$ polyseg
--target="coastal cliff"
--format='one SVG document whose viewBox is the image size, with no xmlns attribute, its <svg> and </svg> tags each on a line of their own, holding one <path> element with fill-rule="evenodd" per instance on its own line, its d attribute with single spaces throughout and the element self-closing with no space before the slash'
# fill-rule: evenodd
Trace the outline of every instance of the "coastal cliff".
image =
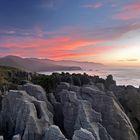
<svg viewBox="0 0 140 140">
<path fill-rule="evenodd" d="M 50 76 L 40 75 L 32 75 L 31 81 L 25 81 L 18 84 L 16 89 L 7 91 L 0 94 L 0 139 L 9 140 L 138 140 L 140 135 L 140 112 L 139 114 L 140 106 L 140 89 L 132 86 L 117 86 L 111 75 L 110 75 L 105 79 L 100 78 L 97 76 L 90 76 L 86 74 L 73 74 L 65 73 L 59 74 L 55 73 Z"/>
</svg>

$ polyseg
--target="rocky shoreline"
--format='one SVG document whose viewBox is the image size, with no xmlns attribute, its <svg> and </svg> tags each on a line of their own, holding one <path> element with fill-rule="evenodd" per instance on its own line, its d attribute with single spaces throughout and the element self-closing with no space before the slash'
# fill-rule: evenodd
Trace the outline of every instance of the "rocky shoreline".
<svg viewBox="0 0 140 140">
<path fill-rule="evenodd" d="M 97 76 L 80 75 L 72 74 L 74 75 L 64 74 L 53 74 L 51 78 L 46 80 L 44 75 L 34 77 L 32 81 L 33 83 L 29 82 L 19 85 L 17 90 L 11 90 L 5 93 L 0 95 L 0 140 L 136 140 L 140 139 L 140 89 L 132 86 L 117 86 L 111 75 L 108 76 L 107 79 L 102 79 Z M 41 81 L 39 80 L 44 79 Z"/>
</svg>

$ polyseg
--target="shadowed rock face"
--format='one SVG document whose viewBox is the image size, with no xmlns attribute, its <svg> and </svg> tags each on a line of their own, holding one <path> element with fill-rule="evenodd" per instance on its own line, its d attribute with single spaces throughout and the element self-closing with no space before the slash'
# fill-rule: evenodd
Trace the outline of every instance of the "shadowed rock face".
<svg viewBox="0 0 140 140">
<path fill-rule="evenodd" d="M 47 108 L 46 103 L 42 101 L 37 100 L 33 97 L 29 96 L 25 91 L 10 91 L 4 98 L 2 101 L 2 108 L 1 112 L 2 120 L 2 124 L 1 124 L 5 139 L 7 139 L 8 140 L 12 138 L 13 134 L 19 134 L 21 135 L 23 140 L 30 139 L 34 139 L 36 140 L 41 139 L 43 131 L 43 130 L 45 127 L 49 127 L 53 122 L 52 121 L 52 115 Z"/>
<path fill-rule="evenodd" d="M 61 105 L 62 109 L 63 120 L 59 119 L 64 122 L 63 123 L 64 128 L 66 135 L 68 138 L 72 138 L 73 135 L 75 130 L 80 130 L 78 129 L 83 128 L 91 132 L 95 139 L 96 140 L 112 140 L 110 139 L 119 140 L 117 139 L 126 140 L 137 140 L 137 135 L 134 130 L 132 125 L 129 120 L 129 119 L 123 111 L 120 106 L 116 101 L 116 100 L 113 95 L 99 90 L 95 85 L 87 85 L 80 88 L 80 90 L 77 86 L 77 90 L 72 91 L 71 85 L 68 85 L 68 83 L 62 83 L 62 85 L 58 86 L 58 93 L 55 93 L 56 98 L 57 96 L 58 101 Z M 60 86 L 62 90 L 60 92 Z"/>
<path fill-rule="evenodd" d="M 90 132 L 85 129 L 80 128 L 82 129 L 78 130 L 77 129 L 74 133 L 73 138 L 73 140 L 95 140 L 95 139 L 91 132 Z"/>
<path fill-rule="evenodd" d="M 125 112 L 130 119 L 133 126 L 137 133 L 140 139 L 140 94 L 139 89 L 137 89 L 132 86 L 123 87 L 119 86 L 120 87 L 113 87 L 109 90 L 112 90 L 116 96 L 119 101 L 122 105 L 125 110 Z"/>
<path fill-rule="evenodd" d="M 18 134 L 16 135 L 14 135 L 12 139 L 13 140 L 21 140 L 21 136 Z"/>
<path fill-rule="evenodd" d="M 108 75 L 106 80 L 105 81 L 105 86 L 108 90 L 111 86 L 116 85 L 116 81 L 113 80 L 113 76 L 112 75 Z"/>
<path fill-rule="evenodd" d="M 113 138 L 116 140 L 120 139 L 123 140 L 133 140 L 137 137 L 132 125 L 131 124 L 128 117 L 126 115 L 122 110 L 119 105 L 113 98 L 112 96 L 106 95 L 106 93 L 98 92 L 97 92 L 92 89 L 88 87 L 86 87 L 86 88 L 82 90 L 82 98 L 91 102 L 92 106 L 96 111 L 101 113 L 102 115 L 102 123 L 103 125 L 107 130 L 112 137 Z"/>
<path fill-rule="evenodd" d="M 66 140 L 65 136 L 64 136 L 58 126 L 53 125 L 49 127 L 45 132 L 45 134 L 43 140 Z"/>
<path fill-rule="evenodd" d="M 34 97 L 38 100 L 46 102 L 48 108 L 50 112 L 53 112 L 53 108 L 49 101 L 48 100 L 46 96 L 46 92 L 45 91 L 41 86 L 30 83 L 28 83 L 24 85 L 18 87 L 19 90 L 23 90 L 27 92 L 27 94 Z M 37 105 L 36 106 L 37 108 Z"/>
<path fill-rule="evenodd" d="M 19 90 L 12 90 L 4 95 L 0 95 L 0 135 L 1 135 L 0 139 L 9 140 L 68 140 L 66 139 L 73 140 L 138 140 L 136 132 L 138 133 L 140 117 L 139 111 L 139 107 L 140 95 L 139 90 L 132 87 L 117 87 L 115 82 L 110 75 L 106 80 L 100 80 L 99 81 L 97 77 L 95 83 L 89 79 L 89 84 L 78 86 L 64 82 L 61 82 L 57 87 L 54 93 L 48 93 L 47 98 L 45 92 L 41 86 L 30 83 L 20 86 L 19 85 Z"/>
</svg>

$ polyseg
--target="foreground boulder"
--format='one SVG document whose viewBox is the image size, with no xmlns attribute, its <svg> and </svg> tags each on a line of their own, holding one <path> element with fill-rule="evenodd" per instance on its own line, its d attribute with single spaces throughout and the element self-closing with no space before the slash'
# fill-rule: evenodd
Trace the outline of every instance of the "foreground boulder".
<svg viewBox="0 0 140 140">
<path fill-rule="evenodd" d="M 22 136 L 22 140 L 38 140 L 42 138 L 42 136 L 44 129 L 48 127 L 53 123 L 52 120 L 53 115 L 48 110 L 45 102 L 41 101 L 38 100 L 33 97 L 29 96 L 25 91 L 11 91 L 3 98 L 2 103 L 2 109 L 0 115 L 2 119 L 1 125 L 5 140 L 9 140 L 12 139 L 13 135 L 18 134 L 19 134 Z"/>
</svg>

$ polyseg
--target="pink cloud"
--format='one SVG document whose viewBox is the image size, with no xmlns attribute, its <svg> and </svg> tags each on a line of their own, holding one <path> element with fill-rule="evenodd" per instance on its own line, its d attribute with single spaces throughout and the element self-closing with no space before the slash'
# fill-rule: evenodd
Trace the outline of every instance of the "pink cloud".
<svg viewBox="0 0 140 140">
<path fill-rule="evenodd" d="M 81 47 L 78 51 L 76 50 L 70 50 L 65 48 L 59 49 L 59 47 L 55 47 L 54 49 L 50 48 L 42 47 L 33 48 L 29 49 L 29 48 L 26 49 L 22 48 L 13 50 L 13 52 L 11 53 L 7 53 L 4 55 L 16 55 L 26 57 L 39 57 L 48 58 L 56 60 L 69 59 L 77 59 L 93 56 L 95 56 L 102 53 L 109 52 L 113 47 L 111 46 L 107 47 L 109 46 L 97 47 L 90 48 L 86 46 L 81 49 Z M 0 56 L 3 56 L 3 54 L 0 54 Z"/>
<path fill-rule="evenodd" d="M 67 28 L 62 31 L 66 33 L 68 32 L 70 34 L 63 36 L 56 36 L 48 38 L 41 37 L 42 35 L 42 31 L 40 36 L 36 37 L 26 38 L 28 37 L 23 37 L 19 39 L 18 37 L 12 37 L 8 39 L 8 38 L 3 39 L 0 43 L 0 47 L 3 48 L 9 49 L 10 53 L 4 52 L 0 54 L 0 56 L 12 54 L 13 55 L 19 55 L 25 57 L 48 57 L 52 59 L 72 59 L 76 58 L 77 59 L 83 57 L 94 56 L 94 55 L 103 53 L 107 51 L 111 50 L 111 47 L 95 47 L 101 45 L 107 41 L 112 40 L 119 37 L 124 34 L 132 30 L 134 30 L 140 28 L 140 24 L 134 23 L 136 24 L 129 24 L 124 26 L 112 27 L 102 29 L 98 29 L 93 31 L 92 30 L 88 31 L 80 29 L 76 30 L 75 27 L 72 31 L 72 28 Z"/>
<path fill-rule="evenodd" d="M 53 50 L 55 51 L 51 50 L 45 49 L 39 51 L 39 53 L 43 55 L 43 56 L 47 55 L 49 58 L 57 60 L 68 59 L 78 59 L 84 57 L 84 58 L 86 57 L 95 56 L 102 53 L 108 52 L 108 51 L 113 49 L 113 47 L 111 46 L 105 46 L 101 47 L 89 48 L 87 47 L 81 51 L 75 52 L 76 51 L 64 50 Z"/>
<path fill-rule="evenodd" d="M 84 59 L 93 56 L 91 57 L 96 57 L 96 56 L 101 54 L 108 53 L 119 48 L 120 48 L 121 50 L 122 46 L 102 46 L 98 47 L 94 46 L 92 47 L 86 47 L 82 48 L 78 51 L 64 50 L 53 50 L 55 51 L 44 49 L 45 50 L 40 50 L 39 54 L 40 53 L 43 54 L 45 57 L 46 53 L 48 57 L 52 59 L 58 60 L 67 59 L 76 60 L 74 59 L 79 60 L 84 58 Z"/>
<path fill-rule="evenodd" d="M 58 37 L 54 37 L 46 39 L 40 38 L 34 38 L 26 40 L 17 40 L 17 37 L 14 41 L 14 37 L 12 40 L 6 40 L 2 43 L 0 43 L 0 47 L 4 47 L 11 50 L 10 52 L 0 53 L 0 56 L 9 55 L 16 55 L 24 57 L 36 57 L 41 58 L 39 57 L 46 58 L 57 60 L 67 59 L 76 60 L 84 59 L 89 57 L 93 57 L 97 55 L 107 53 L 115 47 L 109 46 L 101 46 L 102 44 L 106 42 L 106 40 L 94 39 L 81 38 L 77 38 L 70 36 L 60 36 Z"/>
<path fill-rule="evenodd" d="M 93 9 L 97 9 L 102 7 L 104 5 L 102 3 L 99 2 L 97 3 L 86 4 L 81 7 L 83 7 Z"/>
<path fill-rule="evenodd" d="M 11 54 L 13 55 L 17 54 L 23 56 L 29 56 L 34 57 L 32 56 L 39 57 L 49 57 L 53 59 L 53 58 L 57 58 L 57 59 L 61 58 L 65 56 L 66 57 L 70 56 L 70 55 L 74 57 L 74 56 L 77 57 L 85 54 L 81 54 L 77 55 L 78 54 L 71 51 L 81 50 L 80 49 L 80 48 L 85 47 L 89 45 L 95 45 L 100 43 L 104 41 L 103 40 L 91 39 L 79 38 L 75 38 L 64 36 L 60 36 L 62 37 L 55 37 L 46 39 L 42 39 L 38 38 L 20 41 L 14 41 L 14 39 L 11 41 L 4 40 L 6 41 L 2 43 L 0 43 L 0 47 L 5 46 L 3 47 L 11 49 L 12 47 L 12 51 Z"/>
<path fill-rule="evenodd" d="M 7 48 L 37 48 L 39 47 L 44 48 L 48 47 L 46 48 L 51 48 L 52 50 L 57 49 L 64 50 L 62 49 L 71 50 L 76 49 L 80 47 L 90 45 L 94 45 L 99 43 L 103 41 L 104 40 L 85 39 L 81 38 L 77 39 L 75 38 L 67 37 L 63 36 L 65 37 L 56 37 L 45 39 L 41 39 L 37 38 L 28 40 L 26 41 L 17 41 L 13 42 L 15 41 L 9 42 L 10 41 L 2 43 L 1 42 L 0 46 L 3 46 Z"/>
<path fill-rule="evenodd" d="M 115 15 L 114 16 L 113 18 L 121 20 L 127 20 L 136 19 L 140 19 L 140 1 L 136 1 L 138 2 L 135 2 L 125 5 L 124 6 L 121 10 L 120 12 Z"/>
<path fill-rule="evenodd" d="M 65 34 L 65 36 L 63 35 L 57 35 L 57 32 L 53 37 L 47 38 L 42 37 L 44 33 L 45 32 L 40 31 L 40 28 L 35 29 L 38 31 L 35 31 L 41 34 L 35 37 L 11 37 L 8 39 L 7 37 L 0 42 L 0 47 L 3 48 L 9 49 L 9 53 L 6 52 L 0 53 L 0 56 L 7 55 L 17 55 L 25 57 L 44 57 L 54 59 L 78 59 L 103 53 L 112 49 L 112 47 L 97 47 L 95 46 L 100 46 L 107 41 L 115 39 L 132 30 L 134 30 L 140 28 L 140 24 L 136 23 L 134 24 L 128 24 L 124 26 L 112 27 L 105 28 L 93 30 L 87 30 L 89 31 L 79 28 L 69 28 L 60 29 L 59 33 L 64 32 L 61 34 Z"/>
</svg>

